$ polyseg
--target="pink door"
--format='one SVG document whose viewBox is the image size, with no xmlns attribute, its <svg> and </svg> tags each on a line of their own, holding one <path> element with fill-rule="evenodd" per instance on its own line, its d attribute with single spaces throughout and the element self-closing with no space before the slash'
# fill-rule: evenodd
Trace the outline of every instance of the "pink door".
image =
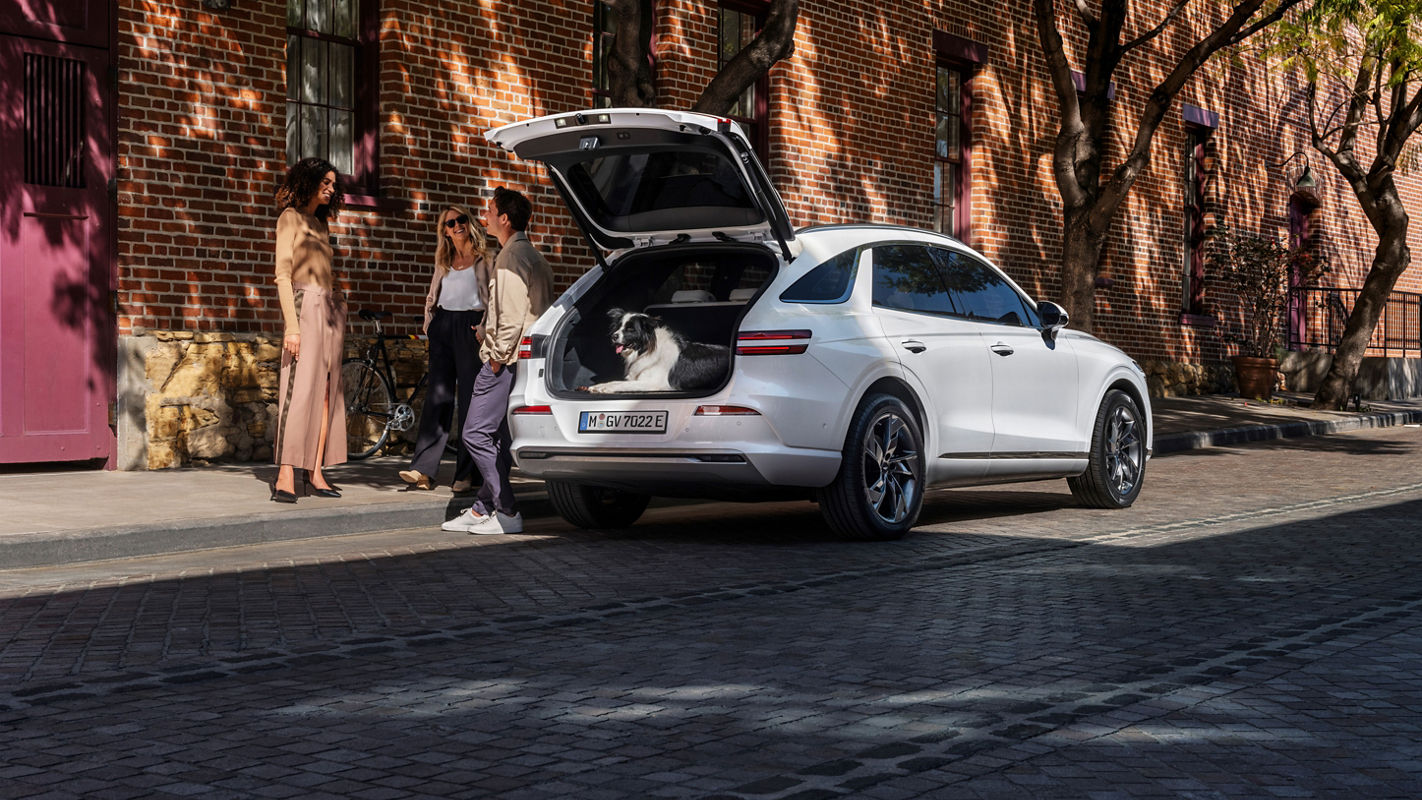
<svg viewBox="0 0 1422 800">
<path fill-rule="evenodd" d="M 6 200 L 0 208 L 0 463 L 107 459 L 111 464 L 116 450 L 108 412 L 115 395 L 116 326 L 113 309 L 114 276 L 112 207 L 108 186 L 113 174 L 111 111 L 113 100 L 107 89 L 110 50 L 72 42 L 98 38 L 92 13 L 70 20 L 76 8 L 92 6 L 107 13 L 107 3 L 22 3 L 0 0 L 0 32 L 47 33 L 70 42 L 0 35 L 0 79 L 11 102 L 0 116 L 0 187 Z M 16 7 L 25 12 L 36 6 L 29 31 Z M 51 8 L 63 9 L 58 20 Z"/>
</svg>

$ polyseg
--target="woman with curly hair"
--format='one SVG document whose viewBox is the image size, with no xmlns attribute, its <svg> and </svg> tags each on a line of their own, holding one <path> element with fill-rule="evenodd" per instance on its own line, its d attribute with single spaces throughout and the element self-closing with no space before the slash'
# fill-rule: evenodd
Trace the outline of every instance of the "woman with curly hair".
<svg viewBox="0 0 1422 800">
<path fill-rule="evenodd" d="M 437 237 L 430 288 L 425 302 L 424 331 L 428 337 L 429 380 L 416 446 L 409 468 L 399 472 L 400 478 L 415 489 L 431 490 L 450 431 L 461 432 L 469 406 L 473 383 L 481 365 L 478 355 L 480 338 L 478 329 L 486 306 L 491 259 L 485 231 L 469 208 L 458 204 L 447 206 L 436 221 L 435 232 Z M 463 492 L 473 488 L 474 463 L 461 439 L 456 456 L 452 491 Z M 454 428 L 449 426 L 453 410 Z"/>
<path fill-rule="evenodd" d="M 321 158 L 306 158 L 293 165 L 275 196 L 280 213 L 276 228 L 275 281 L 284 323 L 284 331 L 273 458 L 279 466 L 277 479 L 270 488 L 273 502 L 296 503 L 295 468 L 303 469 L 303 482 L 309 493 L 322 497 L 340 497 L 339 491 L 322 474 L 323 467 L 345 462 L 347 453 L 345 435 L 329 436 L 333 428 L 344 430 L 344 400 L 340 377 L 346 314 L 344 297 L 335 285 L 328 221 L 334 220 L 344 204 L 335 168 Z"/>
</svg>

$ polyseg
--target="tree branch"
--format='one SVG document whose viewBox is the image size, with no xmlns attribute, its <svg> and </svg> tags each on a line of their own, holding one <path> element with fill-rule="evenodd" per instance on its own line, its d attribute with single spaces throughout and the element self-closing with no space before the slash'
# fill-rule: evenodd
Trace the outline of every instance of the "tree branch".
<svg viewBox="0 0 1422 800">
<path fill-rule="evenodd" d="M 1122 46 L 1122 52 L 1128 52 L 1147 43 L 1159 35 L 1168 25 L 1182 13 L 1189 0 L 1178 0 L 1175 6 L 1170 9 L 1158 25 L 1153 29 Z"/>
<path fill-rule="evenodd" d="M 1074 0 L 1074 4 L 1083 25 L 1089 29 L 1096 27 L 1100 19 L 1091 12 L 1089 5 L 1083 0 Z"/>
<path fill-rule="evenodd" d="M 693 107 L 693 111 L 722 115 L 727 114 L 747 88 L 751 86 L 777 62 L 793 55 L 798 13 L 798 0 L 773 0 L 764 25 L 760 32 L 728 62 L 712 80 Z"/>
<path fill-rule="evenodd" d="M 1075 175 L 1075 156 L 1076 144 L 1084 133 L 1080 105 L 1070 67 L 1065 55 L 1061 36 L 1058 29 L 1054 0 L 1033 0 L 1039 37 L 1052 83 L 1058 99 L 1062 117 L 1053 158 L 1053 173 L 1064 202 L 1069 208 L 1084 204 L 1086 196 Z"/>
</svg>

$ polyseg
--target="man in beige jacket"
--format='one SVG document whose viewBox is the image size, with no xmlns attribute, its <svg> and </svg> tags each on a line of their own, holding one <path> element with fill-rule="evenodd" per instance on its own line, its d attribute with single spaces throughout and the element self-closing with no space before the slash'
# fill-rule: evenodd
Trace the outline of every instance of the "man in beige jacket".
<svg viewBox="0 0 1422 800">
<path fill-rule="evenodd" d="M 502 245 L 490 281 L 480 358 L 483 363 L 475 380 L 462 437 L 484 482 L 473 505 L 459 516 L 441 525 L 443 530 L 481 534 L 520 533 L 524 525 L 508 478 L 511 465 L 511 439 L 507 422 L 508 403 L 516 374 L 519 346 L 528 329 L 552 302 L 553 280 L 551 268 L 525 234 L 533 210 L 530 202 L 522 193 L 498 186 L 483 214 L 484 226 Z"/>
</svg>

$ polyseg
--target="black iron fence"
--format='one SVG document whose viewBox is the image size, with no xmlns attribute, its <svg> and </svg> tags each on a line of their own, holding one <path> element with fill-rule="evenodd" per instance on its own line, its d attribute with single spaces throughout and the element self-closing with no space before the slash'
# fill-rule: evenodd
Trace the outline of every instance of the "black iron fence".
<svg viewBox="0 0 1422 800">
<path fill-rule="evenodd" d="M 1359 289 L 1327 288 L 1295 288 L 1290 291 L 1289 312 L 1286 317 L 1287 339 L 1291 350 L 1316 349 L 1333 352 L 1338 344 L 1351 311 L 1360 293 Z M 1393 291 L 1390 296 L 1369 343 L 1368 355 L 1405 357 L 1409 352 L 1422 354 L 1422 294 Z"/>
</svg>

